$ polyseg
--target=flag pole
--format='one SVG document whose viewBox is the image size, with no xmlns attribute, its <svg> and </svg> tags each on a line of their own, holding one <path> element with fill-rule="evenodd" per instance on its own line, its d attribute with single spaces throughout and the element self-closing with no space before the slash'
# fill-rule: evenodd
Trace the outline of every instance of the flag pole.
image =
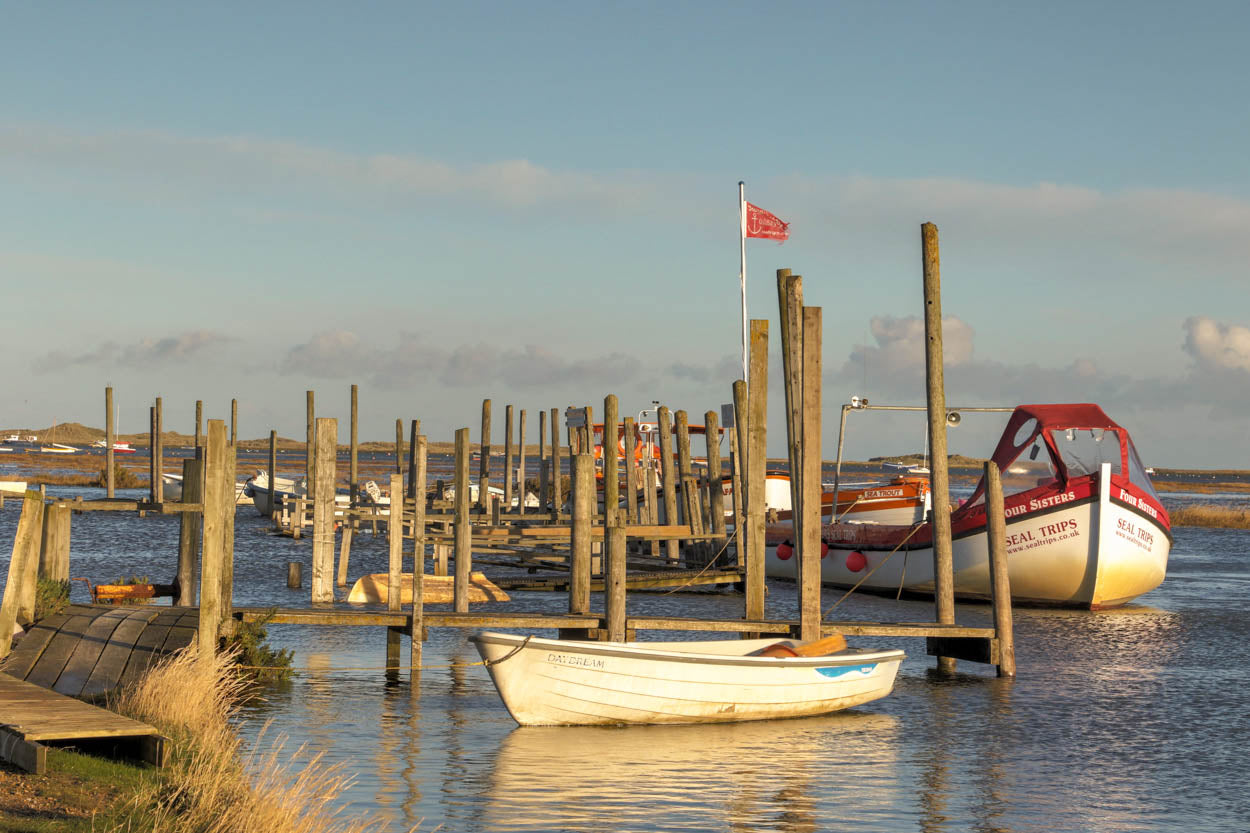
<svg viewBox="0 0 1250 833">
<path fill-rule="evenodd" d="M 740 248 L 740 282 L 742 323 L 742 377 L 744 381 L 749 381 L 748 374 L 748 321 L 747 314 L 745 241 L 746 237 L 746 208 L 744 192 L 744 182 L 740 180 L 739 185 Z"/>
</svg>

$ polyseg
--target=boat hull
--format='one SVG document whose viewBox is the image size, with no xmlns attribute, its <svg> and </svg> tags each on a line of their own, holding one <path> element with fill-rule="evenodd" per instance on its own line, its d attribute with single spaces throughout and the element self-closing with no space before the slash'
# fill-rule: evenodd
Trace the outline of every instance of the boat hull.
<svg viewBox="0 0 1250 833">
<path fill-rule="evenodd" d="M 1008 574 L 1013 602 L 1037 605 L 1099 609 L 1119 606 L 1158 587 L 1164 580 L 1171 541 L 1168 531 L 1158 519 L 1097 491 L 1087 497 L 1035 512 L 1021 512 L 1007 519 L 1005 531 Z M 824 526 L 823 537 L 829 548 L 821 561 L 822 583 L 886 595 L 933 596 L 933 549 L 924 535 L 916 536 L 923 544 L 913 547 L 899 535 L 867 525 L 842 524 Z M 957 598 L 984 600 L 991 598 L 987 529 L 982 525 L 953 534 L 952 545 L 954 592 Z M 794 578 L 798 559 L 785 556 L 786 548 L 769 544 L 765 552 L 766 575 Z"/>
<path fill-rule="evenodd" d="M 891 691 L 903 655 L 902 651 L 846 652 L 823 657 L 770 658 L 743 655 L 776 643 L 777 639 L 666 643 L 595 643 L 544 639 L 486 632 L 472 637 L 488 669 L 510 714 L 520 725 L 597 725 L 715 723 L 812 716 L 841 710 L 884 697 Z"/>
</svg>

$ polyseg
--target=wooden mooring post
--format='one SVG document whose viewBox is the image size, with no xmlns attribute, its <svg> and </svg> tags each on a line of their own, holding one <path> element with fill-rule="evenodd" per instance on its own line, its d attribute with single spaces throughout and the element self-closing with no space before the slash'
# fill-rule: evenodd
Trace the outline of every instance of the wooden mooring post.
<svg viewBox="0 0 1250 833">
<path fill-rule="evenodd" d="M 106 485 L 106 497 L 111 500 L 115 495 L 115 456 L 114 447 L 116 432 L 114 420 L 113 387 L 107 386 L 105 392 L 106 418 L 106 449 L 105 453 Z"/>
<path fill-rule="evenodd" d="M 197 597 L 196 566 L 201 547 L 204 513 L 200 512 L 182 512 L 180 516 L 179 547 L 177 574 L 178 596 L 174 603 L 181 606 L 195 606 Z M 203 503 L 204 462 L 202 458 L 184 459 L 182 472 L 183 480 L 182 503 Z"/>
<path fill-rule="evenodd" d="M 334 602 L 333 578 L 334 574 L 334 495 L 335 465 L 337 442 L 337 420 L 333 418 L 316 418 L 313 492 L 313 539 L 311 597 L 313 603 Z"/>
<path fill-rule="evenodd" d="M 678 505 L 676 494 L 676 475 L 674 470 L 671 413 L 667 406 L 660 406 L 657 410 L 657 418 L 661 458 L 660 463 L 662 497 L 663 503 L 663 519 L 656 521 L 671 525 L 679 524 Z M 680 551 L 680 541 L 670 539 L 666 544 L 669 564 L 678 564 Z"/>
<path fill-rule="evenodd" d="M 479 510 L 485 512 L 489 504 L 489 488 L 491 473 L 490 459 L 491 443 L 491 411 L 492 403 L 490 399 L 484 399 L 482 404 L 481 421 L 481 431 L 479 451 L 479 473 L 478 482 L 479 486 L 477 506 Z"/>
<path fill-rule="evenodd" d="M 418 675 L 422 659 L 422 645 L 424 638 L 424 573 L 426 538 L 426 494 L 428 443 L 425 435 L 417 435 L 412 439 L 415 450 L 415 471 L 411 481 L 416 484 L 413 523 L 414 537 L 413 560 L 413 589 L 409 635 L 411 640 L 410 651 L 410 669 L 414 677 Z"/>
<path fill-rule="evenodd" d="M 999 648 L 997 670 L 998 676 L 1014 677 L 1016 673 L 1014 645 L 1013 616 L 1006 550 L 1004 499 L 1000 472 L 996 463 L 991 460 L 984 463 L 984 475 L 986 482 L 987 535 L 992 589 L 992 599 L 995 633 Z"/>
<path fill-rule="evenodd" d="M 748 412 L 746 453 L 747 475 L 745 508 L 746 514 L 746 583 L 745 614 L 748 621 L 764 618 L 765 602 L 764 558 L 765 554 L 765 516 L 766 450 L 768 320 L 750 320 L 749 382 L 746 393 Z"/>
<path fill-rule="evenodd" d="M 390 477 L 390 501 L 387 527 L 388 533 L 388 593 L 387 610 L 398 612 L 402 609 L 401 580 L 403 569 L 404 514 L 405 502 L 403 495 L 403 476 L 399 473 L 393 473 Z M 399 668 L 401 637 L 409 630 L 399 626 L 388 626 L 387 631 L 386 658 L 387 674 L 397 675 Z M 397 420 L 397 436 L 402 444 L 402 422 Z M 396 467 L 400 465 L 400 456 L 397 452 Z"/>
<path fill-rule="evenodd" d="M 939 248 L 937 226 L 926 222 L 922 227 L 923 287 L 925 314 L 926 352 L 926 380 L 930 466 L 931 520 L 933 541 L 936 619 L 939 624 L 955 624 L 953 581 L 952 535 L 951 530 L 944 380 Z M 938 656 L 938 672 L 953 673 L 956 666 L 954 657 Z"/>
<path fill-rule="evenodd" d="M 471 570 L 472 546 L 472 534 L 470 514 L 470 486 L 469 482 L 470 454 L 469 428 L 461 428 L 455 432 L 454 521 L 454 555 L 453 609 L 461 614 L 469 611 L 468 587 Z"/>
<path fill-rule="evenodd" d="M 10 560 L 3 600 L 0 604 L 0 659 L 8 655 L 17 622 L 27 624 L 33 619 L 34 605 L 45 506 L 42 495 L 34 490 L 26 490 L 24 497 Z"/>
<path fill-rule="evenodd" d="M 222 623 L 230 616 L 231 600 L 222 579 L 226 575 L 225 563 L 233 554 L 233 541 L 229 535 L 232 525 L 228 525 L 227 516 L 234 514 L 234 448 L 228 444 L 225 422 L 211 418 L 207 424 L 203 505 L 203 543 L 202 548 L 198 634 L 201 656 L 207 656 L 216 650 Z"/>
<path fill-rule="evenodd" d="M 71 517 L 72 511 L 66 503 L 55 503 L 45 506 L 42 527 L 42 538 L 39 553 L 38 578 L 67 583 L 69 578 Z"/>
<path fill-rule="evenodd" d="M 800 638 L 805 641 L 819 639 L 821 634 L 821 488 L 822 362 L 821 358 L 822 310 L 818 307 L 802 307 L 802 369 L 801 392 L 802 413 L 801 446 L 799 457 L 802 488 L 802 500 L 794 514 L 801 517 L 800 576 Z"/>
</svg>

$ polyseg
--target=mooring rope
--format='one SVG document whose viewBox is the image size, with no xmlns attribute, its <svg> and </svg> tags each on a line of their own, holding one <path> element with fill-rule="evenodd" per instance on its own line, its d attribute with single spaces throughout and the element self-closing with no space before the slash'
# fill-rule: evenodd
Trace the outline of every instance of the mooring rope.
<svg viewBox="0 0 1250 833">
<path fill-rule="evenodd" d="M 822 614 L 822 619 L 838 606 L 856 590 L 894 555 L 925 523 L 921 522 L 914 525 L 908 533 L 898 545 L 877 565 L 870 570 L 857 582 L 850 588 Z"/>
</svg>

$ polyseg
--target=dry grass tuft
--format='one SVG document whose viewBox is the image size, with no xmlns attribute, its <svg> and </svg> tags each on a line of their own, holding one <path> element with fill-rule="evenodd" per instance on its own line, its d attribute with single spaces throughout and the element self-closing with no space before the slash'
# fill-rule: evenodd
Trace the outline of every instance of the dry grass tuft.
<svg viewBox="0 0 1250 833">
<path fill-rule="evenodd" d="M 120 712 L 155 725 L 175 739 L 173 760 L 163 773 L 131 798 L 115 831 L 149 830 L 155 833 L 363 833 L 382 828 L 379 819 L 339 817 L 341 796 L 351 782 L 338 765 L 326 766 L 319 755 L 307 756 L 303 747 L 288 756 L 282 739 L 268 740 L 263 732 L 251 752 L 247 752 L 230 722 L 248 684 L 231 667 L 234 658 L 227 652 L 201 660 L 193 645 L 160 664 L 115 704 Z"/>
<path fill-rule="evenodd" d="M 1241 508 L 1216 505 L 1205 504 L 1189 506 L 1167 508 L 1172 526 L 1189 526 L 1242 529 L 1250 529 L 1250 506 Z"/>
</svg>

